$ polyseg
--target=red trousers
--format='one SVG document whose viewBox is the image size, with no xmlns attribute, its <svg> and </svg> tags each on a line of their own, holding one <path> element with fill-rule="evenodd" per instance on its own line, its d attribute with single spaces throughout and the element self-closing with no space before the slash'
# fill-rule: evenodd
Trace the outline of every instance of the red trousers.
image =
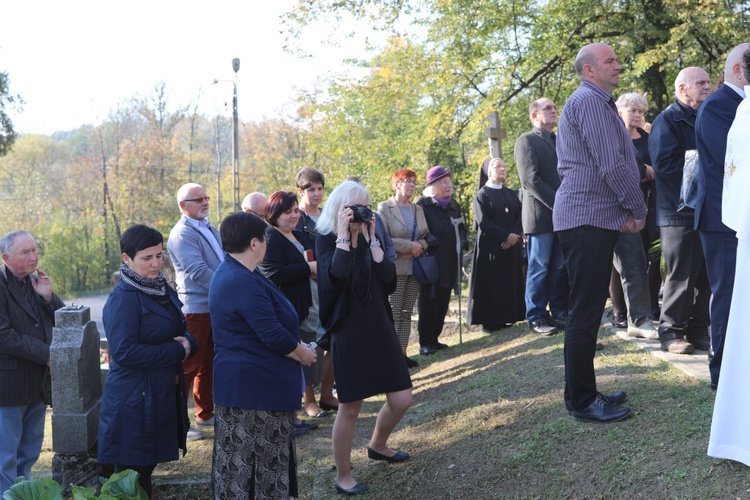
<svg viewBox="0 0 750 500">
<path fill-rule="evenodd" d="M 196 355 L 183 362 L 186 389 L 192 384 L 192 388 L 195 405 L 195 417 L 206 421 L 214 416 L 213 389 L 213 373 L 214 345 L 211 321 L 209 312 L 198 314 L 185 314 L 187 330 L 198 342 L 199 347 Z"/>
</svg>

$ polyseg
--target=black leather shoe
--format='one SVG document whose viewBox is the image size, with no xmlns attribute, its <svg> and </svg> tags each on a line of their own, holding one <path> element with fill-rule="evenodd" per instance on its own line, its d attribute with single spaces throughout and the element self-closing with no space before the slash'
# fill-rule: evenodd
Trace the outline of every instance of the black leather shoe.
<svg viewBox="0 0 750 500">
<path fill-rule="evenodd" d="M 390 457 L 379 453 L 372 449 L 368 445 L 367 449 L 367 453 L 369 458 L 375 460 L 379 460 L 386 461 L 390 463 L 398 463 L 403 462 L 409 459 L 410 457 L 408 453 L 398 450 L 397 449 L 395 455 L 391 456 Z"/>
<path fill-rule="evenodd" d="M 558 329 L 556 327 L 549 325 L 545 319 L 539 318 L 540 319 L 535 319 L 530 322 L 530 330 L 542 336 L 549 336 L 558 333 Z"/>
<path fill-rule="evenodd" d="M 600 394 L 586 409 L 579 411 L 573 411 L 572 415 L 575 419 L 583 422 L 596 423 L 610 423 L 624 420 L 632 416 L 632 412 L 629 408 L 612 406 L 606 403 Z"/>
<path fill-rule="evenodd" d="M 417 361 L 408 357 L 405 357 L 406 363 L 408 368 L 414 368 L 418 366 L 419 364 Z"/>
<path fill-rule="evenodd" d="M 556 317 L 552 317 L 552 321 L 551 324 L 560 330 L 564 330 L 566 329 L 567 321 L 567 317 L 563 317 L 560 316 Z"/>
<path fill-rule="evenodd" d="M 428 356 L 431 355 L 435 354 L 437 351 L 434 347 L 430 346 L 422 346 L 419 351 L 420 355 Z"/>
<path fill-rule="evenodd" d="M 437 342 L 436 341 L 433 345 L 433 347 L 437 350 L 441 350 L 449 348 L 449 345 L 443 343 Z"/>
<path fill-rule="evenodd" d="M 710 351 L 711 347 L 710 340 L 707 336 L 703 338 L 688 338 L 687 341 L 694 346 L 696 350 Z"/>
<path fill-rule="evenodd" d="M 615 328 L 627 328 L 628 324 L 626 315 L 622 313 L 618 313 L 611 318 L 610 321 Z"/>
<path fill-rule="evenodd" d="M 347 489 L 343 488 L 339 483 L 338 480 L 335 480 L 335 487 L 337 492 L 340 493 L 350 495 L 355 495 L 367 492 L 368 488 L 364 485 L 358 482 L 354 487 Z"/>
<path fill-rule="evenodd" d="M 627 395 L 624 391 L 620 391 L 610 394 L 604 394 L 598 391 L 598 396 L 602 398 L 605 402 L 607 404 L 611 406 L 616 406 L 625 403 L 627 400 Z M 568 414 L 572 414 L 572 406 L 569 400 L 565 400 L 565 404 Z"/>
</svg>

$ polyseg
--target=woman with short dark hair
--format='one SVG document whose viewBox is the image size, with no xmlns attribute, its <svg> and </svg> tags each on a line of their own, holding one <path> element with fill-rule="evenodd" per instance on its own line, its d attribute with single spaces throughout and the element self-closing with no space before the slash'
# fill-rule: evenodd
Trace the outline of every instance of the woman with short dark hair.
<svg viewBox="0 0 750 500">
<path fill-rule="evenodd" d="M 266 239 L 267 245 L 265 257 L 259 268 L 263 274 L 279 288 L 295 307 L 299 318 L 301 340 L 307 344 L 316 341 L 319 318 L 317 275 L 317 264 L 314 254 L 313 243 L 304 232 L 296 229 L 300 216 L 297 195 L 291 192 L 277 191 L 270 196 L 266 216 L 269 226 L 266 231 Z M 308 367 L 303 367 L 305 381 L 304 402 L 307 415 L 313 417 L 328 417 L 330 413 L 321 409 L 315 398 L 314 387 L 321 382 L 323 374 L 323 354 L 322 349 L 318 351 L 319 361 Z M 300 435 L 318 426 L 295 419 L 295 434 Z"/>
<path fill-rule="evenodd" d="M 134 225 L 124 232 L 120 241 L 123 263 L 120 269 L 121 276 L 117 286 L 108 298 L 103 310 L 103 322 L 109 347 L 110 363 L 103 390 L 98 436 L 99 462 L 114 465 L 116 472 L 131 468 L 140 474 L 139 482 L 150 497 L 152 488 L 151 477 L 157 463 L 178 460 L 180 448 L 186 454 L 186 438 L 189 425 L 182 361 L 195 354 L 198 342 L 186 331 L 180 302 L 175 291 L 169 287 L 159 269 L 163 252 L 163 236 L 156 230 L 144 225 Z"/>
<path fill-rule="evenodd" d="M 215 428 L 212 475 L 215 498 L 285 498 L 298 496 L 295 448 L 293 438 L 293 416 L 299 405 L 302 380 L 300 365 L 308 366 L 316 361 L 316 352 L 300 343 L 299 322 L 295 308 L 276 286 L 256 270 L 264 258 L 266 247 L 266 223 L 252 213 L 236 212 L 226 217 L 220 226 L 221 240 L 227 255 L 213 276 L 209 291 L 209 307 L 213 327 L 215 348 L 214 377 Z"/>
</svg>

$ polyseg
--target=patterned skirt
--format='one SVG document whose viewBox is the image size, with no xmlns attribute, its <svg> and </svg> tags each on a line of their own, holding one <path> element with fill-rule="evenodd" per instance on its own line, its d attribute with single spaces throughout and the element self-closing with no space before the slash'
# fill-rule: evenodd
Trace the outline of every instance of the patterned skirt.
<svg viewBox="0 0 750 500">
<path fill-rule="evenodd" d="M 293 430 L 293 412 L 254 410 L 215 405 L 215 431 L 213 455 L 212 477 L 215 499 L 274 499 L 298 497 L 295 442 L 292 438 Z"/>
</svg>

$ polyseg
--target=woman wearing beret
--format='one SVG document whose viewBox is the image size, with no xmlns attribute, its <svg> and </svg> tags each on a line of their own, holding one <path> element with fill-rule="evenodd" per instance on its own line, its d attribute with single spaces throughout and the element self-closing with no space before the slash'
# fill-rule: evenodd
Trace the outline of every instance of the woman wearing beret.
<svg viewBox="0 0 750 500">
<path fill-rule="evenodd" d="M 424 211 L 430 233 L 436 242 L 429 248 L 430 253 L 437 256 L 439 271 L 439 279 L 436 285 L 422 285 L 418 301 L 419 320 L 418 325 L 421 355 L 431 355 L 449 346 L 438 341 L 443 328 L 450 301 L 451 291 L 456 287 L 459 273 L 456 233 L 453 220 L 461 218 L 461 208 L 452 196 L 453 188 L 450 173 L 441 166 L 434 166 L 427 172 L 425 195 L 416 202 Z M 462 222 L 458 224 L 459 243 L 462 253 L 468 249 L 466 226 Z"/>
</svg>

